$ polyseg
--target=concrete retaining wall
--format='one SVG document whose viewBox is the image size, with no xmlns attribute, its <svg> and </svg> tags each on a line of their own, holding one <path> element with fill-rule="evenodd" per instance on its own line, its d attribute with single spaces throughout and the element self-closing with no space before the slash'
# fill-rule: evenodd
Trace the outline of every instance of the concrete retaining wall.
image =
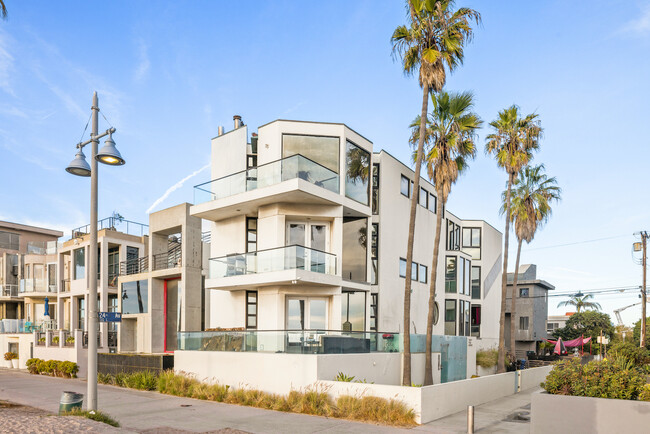
<svg viewBox="0 0 650 434">
<path fill-rule="evenodd" d="M 650 421 L 650 402 L 555 395 L 544 393 L 536 393 L 532 395 L 531 416 L 531 433 L 537 434 L 566 432 L 603 433 L 614 433 L 639 434 L 648 432 Z"/>
</svg>

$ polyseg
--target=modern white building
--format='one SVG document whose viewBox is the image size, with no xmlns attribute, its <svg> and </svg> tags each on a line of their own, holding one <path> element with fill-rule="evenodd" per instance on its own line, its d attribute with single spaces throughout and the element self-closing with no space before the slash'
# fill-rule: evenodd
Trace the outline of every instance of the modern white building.
<svg viewBox="0 0 650 434">
<path fill-rule="evenodd" d="M 409 208 L 414 171 L 384 151 L 373 153 L 373 143 L 344 124 L 278 120 L 259 127 L 258 134 L 249 135 L 248 128 L 235 116 L 235 129 L 212 139 L 212 181 L 197 186 L 191 214 L 209 221 L 212 234 L 210 269 L 205 288 L 210 292 L 210 328 L 258 330 L 317 330 L 400 333 L 403 329 L 403 294 Z M 498 335 L 501 270 L 501 233 L 482 220 L 462 220 L 446 210 L 443 221 L 436 301 L 442 316 L 433 329 L 435 335 L 476 337 L 481 346 L 495 346 Z M 436 220 L 436 196 L 432 184 L 422 179 L 416 220 L 411 333 L 425 334 L 430 276 Z M 320 349 L 328 345 L 318 338 Z"/>
</svg>

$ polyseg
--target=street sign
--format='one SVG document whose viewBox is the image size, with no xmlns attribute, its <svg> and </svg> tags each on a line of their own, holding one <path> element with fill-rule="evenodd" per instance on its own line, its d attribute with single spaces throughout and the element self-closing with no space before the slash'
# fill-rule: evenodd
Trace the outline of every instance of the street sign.
<svg viewBox="0 0 650 434">
<path fill-rule="evenodd" d="M 100 323 L 101 322 L 121 322 L 121 313 L 117 312 L 99 312 L 98 314 Z"/>
</svg>

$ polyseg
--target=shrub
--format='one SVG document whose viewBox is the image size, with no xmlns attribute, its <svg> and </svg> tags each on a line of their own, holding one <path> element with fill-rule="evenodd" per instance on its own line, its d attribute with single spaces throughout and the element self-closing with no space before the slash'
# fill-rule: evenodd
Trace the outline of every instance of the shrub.
<svg viewBox="0 0 650 434">
<path fill-rule="evenodd" d="M 650 401 L 650 384 L 646 384 L 643 388 L 639 394 L 638 400 L 641 401 Z"/>
<path fill-rule="evenodd" d="M 158 380 L 155 374 L 149 371 L 141 371 L 126 376 L 124 381 L 126 387 L 135 389 L 144 390 L 156 390 L 157 386 Z"/>
<path fill-rule="evenodd" d="M 336 400 L 336 405 L 340 414 L 346 419 L 357 420 L 368 422 L 377 422 L 387 424 L 403 426 L 409 426 L 415 423 L 415 415 L 413 410 L 409 409 L 401 402 L 394 400 L 390 400 L 369 396 L 359 398 L 350 396 L 341 396 Z"/>
<path fill-rule="evenodd" d="M 356 377 L 352 376 L 348 376 L 342 372 L 338 372 L 338 373 L 334 380 L 336 381 L 347 382 L 351 382 Z"/>
<path fill-rule="evenodd" d="M 14 352 L 6 352 L 4 355 L 4 359 L 8 361 L 10 360 L 17 359 L 18 359 L 18 354 Z"/>
<path fill-rule="evenodd" d="M 609 348 L 608 353 L 610 357 L 616 359 L 625 358 L 632 361 L 636 366 L 640 366 L 650 364 L 650 352 L 647 348 L 642 348 L 630 342 L 624 341 L 615 341 Z"/>
<path fill-rule="evenodd" d="M 645 383 L 645 369 L 636 366 L 632 363 L 626 363 L 626 359 L 619 358 L 619 361 L 613 360 L 594 361 L 582 366 L 579 359 L 573 359 L 562 361 L 555 366 L 541 385 L 548 393 L 565 395 L 635 400 L 639 399 L 640 394 L 644 391 Z"/>
<path fill-rule="evenodd" d="M 52 339 L 52 343 L 58 345 L 60 340 L 59 337 L 60 336 L 54 336 Z"/>
<path fill-rule="evenodd" d="M 48 360 L 48 361 L 36 358 L 31 358 L 26 363 L 28 370 L 31 374 L 43 374 L 67 378 L 76 378 L 79 369 L 77 364 L 73 362 L 67 361 Z"/>
<path fill-rule="evenodd" d="M 70 344 L 74 344 L 75 340 L 74 336 L 68 336 L 65 341 L 66 343 Z"/>
<path fill-rule="evenodd" d="M 487 350 L 481 350 L 477 351 L 476 356 L 476 364 L 484 368 L 490 368 L 497 365 L 498 357 L 498 350 L 494 349 L 489 349 Z"/>
</svg>

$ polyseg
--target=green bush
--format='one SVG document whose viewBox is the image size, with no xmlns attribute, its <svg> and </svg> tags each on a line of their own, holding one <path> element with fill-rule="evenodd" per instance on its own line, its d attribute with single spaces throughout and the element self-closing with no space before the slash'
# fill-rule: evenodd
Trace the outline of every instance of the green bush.
<svg viewBox="0 0 650 434">
<path fill-rule="evenodd" d="M 641 401 L 650 401 L 650 384 L 646 384 L 643 388 L 641 392 L 640 391 L 639 396 L 638 400 Z"/>
<path fill-rule="evenodd" d="M 487 350 L 481 350 L 477 351 L 476 356 L 476 364 L 484 368 L 490 368 L 497 365 L 498 357 L 498 350 L 494 349 L 489 349 Z"/>
<path fill-rule="evenodd" d="M 65 361 L 50 360 L 46 361 L 38 358 L 31 358 L 26 363 L 28 370 L 31 374 L 42 374 L 67 378 L 76 378 L 79 369 L 77 364 L 73 362 Z"/>
<path fill-rule="evenodd" d="M 17 353 L 13 352 L 6 352 L 4 355 L 4 359 L 8 361 L 10 360 L 17 359 L 19 357 Z"/>
<path fill-rule="evenodd" d="M 591 362 L 582 366 L 579 359 L 569 359 L 556 364 L 545 380 L 541 385 L 548 393 L 566 395 L 618 399 L 637 400 L 646 385 L 646 369 L 630 363 L 621 363 L 622 358 L 618 361 L 611 359 Z"/>
<path fill-rule="evenodd" d="M 648 349 L 639 347 L 639 345 L 635 345 L 631 342 L 625 341 L 614 341 L 608 350 L 609 356 L 616 359 L 625 358 L 631 360 L 636 366 L 640 366 L 650 364 L 650 352 Z"/>
</svg>

